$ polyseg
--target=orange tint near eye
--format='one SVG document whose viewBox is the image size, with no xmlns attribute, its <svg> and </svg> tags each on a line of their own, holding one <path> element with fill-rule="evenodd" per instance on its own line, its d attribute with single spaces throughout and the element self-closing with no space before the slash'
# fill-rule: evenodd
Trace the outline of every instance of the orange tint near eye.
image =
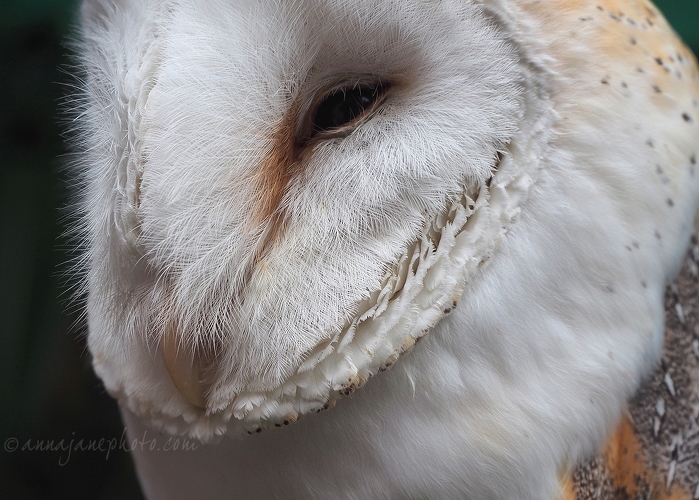
<svg viewBox="0 0 699 500">
<path fill-rule="evenodd" d="M 279 208 L 293 173 L 295 166 L 298 162 L 298 147 L 296 139 L 296 126 L 298 118 L 298 104 L 294 103 L 278 125 L 272 137 L 271 147 L 263 160 L 256 168 L 253 180 L 255 185 L 254 198 L 252 204 L 249 232 L 258 238 L 254 245 L 254 255 L 250 263 L 250 274 L 283 231 L 285 217 L 283 211 Z"/>
<path fill-rule="evenodd" d="M 253 214 L 254 222 L 260 224 L 270 219 L 276 212 L 283 196 L 291 176 L 292 167 L 298 158 L 295 145 L 295 135 L 298 105 L 293 105 L 278 126 L 273 136 L 271 148 L 264 159 L 257 168 L 255 176 L 257 187 Z"/>
</svg>

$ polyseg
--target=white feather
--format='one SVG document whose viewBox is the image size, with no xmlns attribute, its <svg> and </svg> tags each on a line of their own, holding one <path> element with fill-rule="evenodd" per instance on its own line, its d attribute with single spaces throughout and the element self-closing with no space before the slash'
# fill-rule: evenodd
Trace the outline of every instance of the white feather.
<svg viewBox="0 0 699 500">
<path fill-rule="evenodd" d="M 686 167 L 698 134 L 660 125 L 653 115 L 582 85 L 549 51 L 553 40 L 542 35 L 534 18 L 514 1 L 219 1 L 122 0 L 84 3 L 81 59 L 85 74 L 81 172 L 86 186 L 80 202 L 87 253 L 89 346 L 97 373 L 120 403 L 132 436 L 149 426 L 211 442 L 217 435 L 271 428 L 338 402 L 336 407 L 286 428 L 181 453 L 135 453 L 140 475 L 149 498 L 299 497 L 392 498 L 553 498 L 558 474 L 597 448 L 662 347 L 663 288 L 678 269 L 697 206 L 699 183 Z M 326 90 L 366 83 L 389 84 L 384 103 L 347 136 L 320 138 L 301 146 L 275 213 L 259 221 L 255 208 L 266 195 L 261 167 L 275 151 L 278 135 L 290 119 L 295 137 Z M 171 377 L 161 351 L 168 329 L 176 331 L 175 349 L 204 388 L 199 406 Z M 427 340 L 349 399 L 339 399 L 394 362 L 422 336 Z M 666 165 L 665 178 L 657 176 L 655 164 Z M 641 147 L 649 139 L 663 148 Z M 627 133 L 631 123 L 644 133 Z M 283 229 L 273 229 L 283 213 Z"/>
</svg>

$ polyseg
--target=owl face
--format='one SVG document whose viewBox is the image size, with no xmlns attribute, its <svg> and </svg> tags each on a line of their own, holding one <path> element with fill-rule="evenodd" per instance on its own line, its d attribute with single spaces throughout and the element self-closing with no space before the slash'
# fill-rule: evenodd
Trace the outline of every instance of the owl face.
<svg viewBox="0 0 699 500">
<path fill-rule="evenodd" d="M 466 266 L 479 264 L 491 250 L 494 236 L 457 240 L 469 220 L 488 219 L 497 159 L 517 130 L 522 114 L 523 73 L 512 48 L 480 8 L 468 2 L 227 2 L 212 0 L 173 7 L 158 1 L 85 4 L 83 11 L 85 87 L 85 174 L 88 178 L 83 217 L 91 271 L 87 275 L 89 344 L 97 371 L 110 391 L 132 410 L 166 423 L 197 422 L 202 436 L 234 427 L 252 431 L 323 407 L 392 362 L 443 315 L 459 297 Z"/>
<path fill-rule="evenodd" d="M 377 376 L 338 407 L 286 429 L 181 453 L 133 450 L 147 495 L 168 497 L 326 497 L 553 498 L 560 495 L 559 477 L 598 448 L 663 349 L 664 290 L 680 267 L 698 205 L 699 79 L 695 60 L 648 0 L 531 1 L 527 0 L 363 1 L 85 0 L 82 13 L 82 95 L 77 98 L 79 211 L 90 348 L 95 370 L 120 403 L 130 433 L 137 435 L 152 427 L 205 440 L 284 425 L 327 407 Z M 430 338 L 407 357 L 400 356 L 427 334 Z"/>
</svg>

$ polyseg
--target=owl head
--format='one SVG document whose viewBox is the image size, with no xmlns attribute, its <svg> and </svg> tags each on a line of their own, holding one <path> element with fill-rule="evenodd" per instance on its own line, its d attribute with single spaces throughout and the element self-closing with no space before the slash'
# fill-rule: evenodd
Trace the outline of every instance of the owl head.
<svg viewBox="0 0 699 500">
<path fill-rule="evenodd" d="M 468 2 L 229 2 L 211 1 L 173 5 L 165 1 L 124 1 L 84 3 L 80 63 L 84 73 L 80 170 L 85 182 L 79 206 L 89 272 L 85 273 L 90 348 L 96 370 L 108 388 L 128 408 L 173 431 L 187 429 L 194 435 L 255 430 L 292 421 L 302 414 L 323 409 L 390 365 L 457 303 L 469 276 L 484 263 L 517 207 L 507 188 L 522 170 L 511 165 L 508 146 L 524 121 L 525 72 L 513 47 L 485 10 Z"/>
</svg>

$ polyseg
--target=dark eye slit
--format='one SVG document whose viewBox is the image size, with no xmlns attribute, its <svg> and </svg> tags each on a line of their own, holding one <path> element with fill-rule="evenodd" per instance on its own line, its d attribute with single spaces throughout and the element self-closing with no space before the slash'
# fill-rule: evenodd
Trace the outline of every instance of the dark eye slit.
<svg viewBox="0 0 699 500">
<path fill-rule="evenodd" d="M 323 132 L 339 129 L 354 122 L 372 108 L 389 87 L 383 84 L 361 85 L 339 89 L 329 94 L 317 107 L 313 117 L 311 137 Z"/>
</svg>

